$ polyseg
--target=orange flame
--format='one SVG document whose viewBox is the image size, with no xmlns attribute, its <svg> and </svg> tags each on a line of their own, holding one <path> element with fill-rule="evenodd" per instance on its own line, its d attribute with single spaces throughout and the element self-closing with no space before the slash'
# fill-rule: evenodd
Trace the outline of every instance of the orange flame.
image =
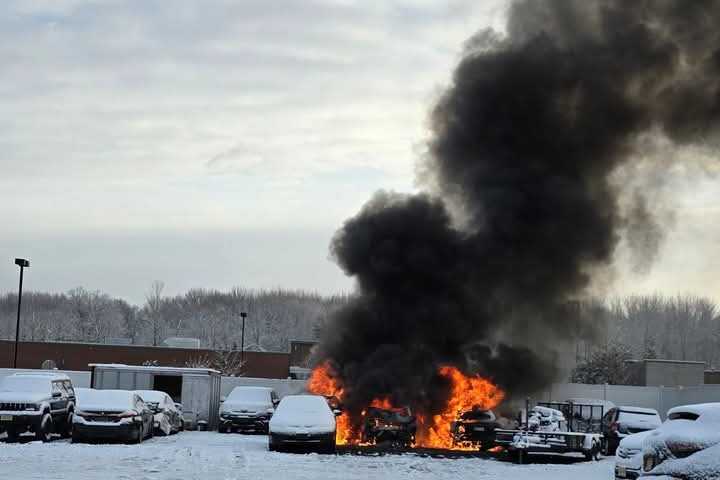
<svg viewBox="0 0 720 480">
<path fill-rule="evenodd" d="M 488 380 L 479 376 L 466 376 L 453 366 L 442 366 L 438 373 L 449 380 L 451 389 L 448 401 L 443 411 L 432 416 L 421 413 L 417 414 L 417 430 L 415 446 L 422 447 L 460 450 L 472 448 L 453 444 L 451 430 L 452 422 L 456 420 L 461 413 L 470 410 L 476 406 L 483 409 L 493 409 L 503 401 L 505 394 L 501 389 Z M 313 369 L 307 388 L 309 392 L 335 398 L 342 402 L 345 391 L 342 387 L 329 362 L 325 362 Z M 360 444 L 361 433 L 358 426 L 354 427 L 347 413 L 344 413 L 337 418 L 337 429 L 336 440 L 338 445 Z M 391 409 L 395 407 L 388 397 L 374 399 L 369 406 L 387 409 Z"/>
<path fill-rule="evenodd" d="M 477 406 L 483 409 L 493 409 L 503 401 L 505 394 L 501 389 L 488 380 L 479 376 L 467 376 L 461 373 L 457 368 L 450 366 L 444 366 L 439 369 L 439 374 L 451 381 L 451 391 L 449 399 L 444 410 L 440 413 L 432 416 L 418 415 L 418 430 L 416 446 L 449 449 L 466 449 L 466 447 L 454 445 L 452 440 L 451 425 L 462 412 L 468 411 Z"/>
</svg>

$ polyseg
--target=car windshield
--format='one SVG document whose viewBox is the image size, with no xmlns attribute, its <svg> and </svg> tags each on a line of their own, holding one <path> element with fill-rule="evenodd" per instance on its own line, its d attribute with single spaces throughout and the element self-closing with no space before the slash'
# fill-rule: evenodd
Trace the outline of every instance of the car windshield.
<svg viewBox="0 0 720 480">
<path fill-rule="evenodd" d="M 679 411 L 681 412 L 674 412 L 668 415 L 668 420 L 685 420 L 694 421 L 699 418 L 699 414 L 691 412 L 685 412 Z"/>
<path fill-rule="evenodd" d="M 101 390 L 85 389 L 78 393 L 78 407 L 81 409 L 131 409 L 134 407 L 131 392 L 118 390 Z"/>
<path fill-rule="evenodd" d="M 326 412 L 329 408 L 323 397 L 307 396 L 295 396 L 293 397 L 285 397 L 281 403 L 281 408 L 285 410 L 290 410 L 296 412 L 311 413 Z"/>
<path fill-rule="evenodd" d="M 621 410 L 619 416 L 620 421 L 652 423 L 660 424 L 661 420 L 658 413 L 637 411 Z"/>
<path fill-rule="evenodd" d="M 47 378 L 27 376 L 10 376 L 0 380 L 0 391 L 11 392 L 50 392 L 50 382 Z"/>
<path fill-rule="evenodd" d="M 235 401 L 258 402 L 270 402 L 270 391 L 263 388 L 236 388 L 231 393 L 227 400 Z"/>
</svg>

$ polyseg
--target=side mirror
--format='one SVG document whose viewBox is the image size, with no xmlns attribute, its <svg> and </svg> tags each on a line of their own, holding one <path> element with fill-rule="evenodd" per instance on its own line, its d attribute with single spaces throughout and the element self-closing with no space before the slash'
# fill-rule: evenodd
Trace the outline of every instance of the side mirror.
<svg viewBox="0 0 720 480">
<path fill-rule="evenodd" d="M 267 413 L 271 415 L 274 414 L 275 410 L 274 408 L 268 408 L 266 411 Z"/>
<path fill-rule="evenodd" d="M 343 412 L 341 410 L 336 409 L 332 411 L 335 416 L 338 416 L 342 415 Z"/>
<path fill-rule="evenodd" d="M 61 392 L 52 392 L 52 398 L 60 398 L 61 396 Z"/>
<path fill-rule="evenodd" d="M 220 399 L 220 403 L 224 403 L 226 400 L 226 396 L 221 396 Z"/>
<path fill-rule="evenodd" d="M 174 403 L 175 406 L 177 410 L 181 411 L 182 413 L 183 407 L 181 403 Z"/>
<path fill-rule="evenodd" d="M 279 399 L 276 399 L 272 401 L 272 405 L 273 403 L 274 407 L 277 407 L 279 405 L 280 401 Z"/>
</svg>

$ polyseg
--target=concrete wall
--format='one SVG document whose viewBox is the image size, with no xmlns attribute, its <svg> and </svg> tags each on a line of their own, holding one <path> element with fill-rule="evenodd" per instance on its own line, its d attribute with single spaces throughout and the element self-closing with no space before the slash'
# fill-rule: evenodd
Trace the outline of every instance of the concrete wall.
<svg viewBox="0 0 720 480">
<path fill-rule="evenodd" d="M 696 386 L 704 384 L 704 373 L 706 366 L 704 362 L 693 362 L 650 360 L 645 360 L 645 386 Z"/>
<path fill-rule="evenodd" d="M 619 406 L 632 406 L 656 409 L 664 419 L 668 409 L 677 406 L 697 403 L 720 402 L 720 385 L 705 385 L 690 387 L 660 387 L 572 384 L 553 384 L 551 387 L 532 398 L 536 401 L 564 401 L 570 398 L 590 398 L 609 401 Z"/>
<path fill-rule="evenodd" d="M 287 395 L 305 393 L 306 380 L 275 379 L 259 378 L 237 377 L 222 377 L 221 386 L 221 396 L 228 396 L 234 387 L 239 386 L 260 386 L 273 388 L 281 398 Z"/>
<path fill-rule="evenodd" d="M 68 343 L 21 342 L 18 351 L 18 366 L 22 368 L 39 368 L 44 360 L 54 360 L 59 369 L 80 371 L 89 370 L 88 363 L 118 363 L 130 365 L 141 365 L 147 361 L 154 361 L 163 366 L 185 367 L 188 361 L 206 356 L 214 356 L 214 351 L 204 350 L 161 347 Z M 252 377 L 287 378 L 289 374 L 289 354 L 269 352 L 245 352 L 245 374 Z M 12 364 L 13 342 L 0 340 L 0 368 L 9 368 Z M 239 356 L 241 352 L 232 352 Z"/>
</svg>

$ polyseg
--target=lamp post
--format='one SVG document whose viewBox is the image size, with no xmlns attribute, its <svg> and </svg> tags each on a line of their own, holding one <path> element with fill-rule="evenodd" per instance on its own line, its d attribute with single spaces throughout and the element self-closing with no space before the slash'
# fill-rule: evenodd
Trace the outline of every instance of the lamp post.
<svg viewBox="0 0 720 480">
<path fill-rule="evenodd" d="M 241 364 L 245 365 L 244 364 L 244 338 L 245 320 L 247 316 L 247 312 L 240 312 L 240 315 L 242 319 L 241 336 Z"/>
<path fill-rule="evenodd" d="M 20 258 L 16 258 L 14 263 L 20 267 L 19 287 L 18 298 L 17 316 L 15 337 L 14 352 L 14 357 L 13 368 L 16 369 L 17 365 L 18 351 L 20 326 L 21 306 L 22 291 L 24 268 L 29 267 L 30 265 L 29 261 L 25 259 Z"/>
</svg>

